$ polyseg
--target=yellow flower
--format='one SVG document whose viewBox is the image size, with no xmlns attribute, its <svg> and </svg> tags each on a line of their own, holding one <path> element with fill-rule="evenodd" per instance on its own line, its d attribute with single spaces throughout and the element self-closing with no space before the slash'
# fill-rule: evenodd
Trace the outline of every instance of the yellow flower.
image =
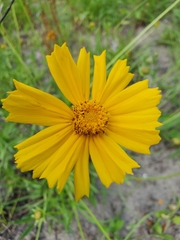
<svg viewBox="0 0 180 240">
<path fill-rule="evenodd" d="M 118 60 L 112 69 L 106 81 L 106 54 L 105 50 L 100 56 L 94 56 L 95 62 L 92 91 L 90 95 L 90 55 L 83 47 L 80 51 L 77 63 L 75 63 L 66 45 L 66 43 L 61 46 L 55 45 L 54 52 L 49 56 L 47 56 L 47 60 L 50 71 L 57 85 L 67 99 L 73 104 L 69 107 L 59 99 L 49 94 L 14 80 L 16 88 L 6 99 L 3 99 L 3 108 L 10 112 L 6 120 L 14 122 L 40 125 L 48 127 L 21 143 L 15 146 L 19 150 L 15 155 L 15 160 L 18 166 L 23 172 L 33 170 L 33 178 L 46 178 L 51 189 L 56 183 L 59 191 L 63 189 L 68 177 L 74 168 L 74 174 L 75 196 L 77 202 L 84 195 L 89 196 L 90 181 L 89 176 L 89 157 L 90 157 L 102 183 L 107 187 L 113 182 L 119 184 L 123 182 L 126 173 L 132 174 L 132 168 L 137 168 L 140 166 L 126 154 L 123 147 L 144 154 L 150 154 L 149 147 L 154 144 L 160 142 L 159 130 L 154 129 L 161 125 L 157 120 L 161 113 L 156 106 L 159 102 L 161 97 L 159 88 L 148 88 L 148 80 L 144 80 L 127 87 L 134 74 L 128 73 L 129 68 L 126 64 L 126 60 Z"/>
</svg>

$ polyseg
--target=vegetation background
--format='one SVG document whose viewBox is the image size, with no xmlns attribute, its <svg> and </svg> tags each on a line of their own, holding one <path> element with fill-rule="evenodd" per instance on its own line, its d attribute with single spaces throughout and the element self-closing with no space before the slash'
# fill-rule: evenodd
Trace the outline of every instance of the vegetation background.
<svg viewBox="0 0 180 240">
<path fill-rule="evenodd" d="M 66 41 L 75 59 L 81 47 L 85 46 L 87 50 L 91 52 L 91 63 L 93 68 L 93 55 L 99 55 L 105 48 L 107 52 L 107 72 L 118 58 L 127 58 L 132 72 L 135 73 L 134 83 L 148 77 L 151 87 L 158 86 L 162 91 L 163 97 L 160 106 L 162 113 L 160 121 L 164 124 L 161 128 L 162 143 L 152 149 L 151 157 L 130 153 L 142 165 L 141 169 L 136 171 L 134 177 L 127 176 L 124 185 L 113 185 L 107 190 L 100 184 L 92 165 L 90 170 L 91 176 L 91 198 L 75 203 L 73 196 L 72 175 L 62 194 L 58 194 L 55 189 L 48 189 L 46 180 L 32 180 L 30 172 L 22 173 L 16 168 L 13 158 L 15 151 L 13 146 L 39 131 L 40 127 L 4 122 L 8 113 L 0 108 L 0 239 L 4 240 L 73 239 L 83 239 L 148 240 L 165 239 L 176 240 L 180 239 L 180 190 L 179 186 L 180 178 L 179 162 L 180 150 L 180 21 L 180 0 L 163 0 L 158 2 L 154 0 L 145 1 L 135 0 L 91 0 L 51 0 L 47 1 L 37 0 L 15 0 L 0 27 L 0 99 L 5 98 L 8 92 L 13 90 L 13 78 L 62 98 L 50 74 L 44 57 L 51 53 L 55 43 L 60 45 Z M 0 20 L 4 15 L 13 0 L 0 0 Z"/>
</svg>

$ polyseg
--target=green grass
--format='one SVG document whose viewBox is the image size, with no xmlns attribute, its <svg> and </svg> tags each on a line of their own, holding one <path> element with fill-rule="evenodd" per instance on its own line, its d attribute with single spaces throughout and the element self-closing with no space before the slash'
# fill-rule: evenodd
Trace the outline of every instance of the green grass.
<svg viewBox="0 0 180 240">
<path fill-rule="evenodd" d="M 22 82 L 53 94 L 58 97 L 63 98 L 56 86 L 46 64 L 45 55 L 52 53 L 54 43 L 61 44 L 66 41 L 76 60 L 80 48 L 84 45 L 91 54 L 91 63 L 93 63 L 92 54 L 99 55 L 105 48 L 107 52 L 108 72 L 116 58 L 127 58 L 132 72 L 136 73 L 134 82 L 144 79 L 149 77 L 151 86 L 159 86 L 163 93 L 163 97 L 160 106 L 163 113 L 160 120 L 165 124 L 161 127 L 161 135 L 164 141 L 174 148 L 174 155 L 180 155 L 180 82 L 179 78 L 180 70 L 180 47 L 180 34 L 179 30 L 180 20 L 180 4 L 173 7 L 161 19 L 161 15 L 174 1 L 164 0 L 158 3 L 154 0 L 145 1 L 119 0 L 115 1 L 105 0 L 90 1 L 84 0 L 70 1 L 36 1 L 16 0 L 0 27 L 0 99 L 7 97 L 7 92 L 14 89 L 12 79 L 16 79 Z M 73 196 L 73 187 L 70 180 L 60 195 L 55 189 L 48 189 L 46 180 L 31 180 L 31 173 L 21 173 L 15 166 L 13 158 L 15 151 L 13 146 L 37 132 L 39 128 L 35 126 L 24 125 L 5 122 L 6 111 L 0 110 L 0 200 L 0 233 L 11 227 L 25 224 L 25 228 L 18 239 L 24 239 L 26 235 L 36 229 L 36 240 L 38 240 L 43 222 L 47 222 L 50 229 L 55 226 L 63 225 L 67 232 L 74 233 L 71 222 L 76 220 L 81 239 L 86 239 L 82 227 L 81 219 L 86 219 L 97 226 L 99 230 L 99 239 L 106 239 L 108 234 L 113 239 L 119 239 L 119 231 L 124 225 L 124 221 L 117 216 L 107 221 L 99 221 L 92 213 L 91 207 L 97 204 L 97 193 L 102 195 L 106 204 L 107 188 L 97 189 L 97 176 L 91 165 L 91 196 L 86 206 L 84 202 L 75 203 Z M 155 220 L 151 233 L 162 239 L 174 239 L 164 235 L 161 228 L 162 224 L 162 214 L 152 212 L 149 216 L 155 216 Z M 158 55 L 158 48 L 162 46 L 167 46 L 170 62 L 166 66 L 161 63 L 163 57 Z M 164 209 L 165 214 L 170 214 L 170 223 L 180 224 L 177 212 L 179 212 L 179 203 L 177 199 L 177 211 L 172 213 L 170 210 Z M 147 219 L 146 216 L 137 223 L 129 225 L 130 232 L 125 239 L 130 239 L 135 229 Z M 154 41 L 150 40 L 149 33 L 157 30 L 162 25 L 161 32 Z M 1 15 L 5 12 L 9 3 L 0 0 L 2 8 Z M 52 39 L 47 36 L 53 30 Z M 140 28 L 144 33 L 137 36 Z M 138 43 L 147 36 L 143 44 Z M 154 22 L 159 16 L 158 23 Z M 127 181 L 134 181 L 133 177 Z"/>
</svg>

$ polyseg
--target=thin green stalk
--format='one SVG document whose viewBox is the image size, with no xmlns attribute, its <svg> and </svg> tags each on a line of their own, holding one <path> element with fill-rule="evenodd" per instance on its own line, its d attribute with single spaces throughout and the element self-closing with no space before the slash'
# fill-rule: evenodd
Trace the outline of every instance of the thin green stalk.
<svg viewBox="0 0 180 240">
<path fill-rule="evenodd" d="M 127 19 L 136 11 L 148 1 L 146 0 L 142 2 L 140 2 L 137 6 L 136 5 L 134 9 L 131 10 L 133 11 L 131 11 L 118 23 L 114 29 L 115 32 L 118 28 L 119 28 L 122 23 L 123 25 L 123 22 Z"/>
<path fill-rule="evenodd" d="M 104 235 L 108 240 L 112 240 L 110 238 L 100 223 L 92 212 L 87 206 L 84 202 L 85 201 L 80 200 L 81 205 L 82 205 L 89 214 L 93 220 L 94 222 L 99 228 Z"/>
<path fill-rule="evenodd" d="M 153 212 L 151 212 L 149 213 L 144 216 L 133 226 L 131 230 L 126 236 L 124 239 L 124 240 L 128 240 L 136 229 L 150 216 L 155 213 Z"/>
<path fill-rule="evenodd" d="M 19 25 L 17 19 L 14 5 L 12 5 L 12 13 L 15 26 L 16 30 L 16 31 L 18 42 L 20 55 L 22 56 L 21 47 L 21 41 L 20 36 Z"/>
<path fill-rule="evenodd" d="M 79 216 L 75 206 L 73 204 L 72 209 L 73 207 L 73 212 L 74 212 L 77 223 L 80 233 L 82 239 L 85 240 L 85 238 L 82 228 L 79 218 Z"/>
<path fill-rule="evenodd" d="M 175 177 L 180 175 L 180 172 L 178 172 L 176 173 L 164 176 L 149 177 L 145 178 L 141 177 L 134 177 L 132 176 L 127 178 L 134 180 L 147 181 L 153 181 L 166 179 Z"/>
<path fill-rule="evenodd" d="M 32 21 L 27 11 L 26 6 L 25 6 L 23 1 L 21 0 L 19 0 L 19 2 L 25 15 L 30 26 L 33 32 L 36 37 L 36 39 L 40 39 L 39 36 L 39 35 L 36 30 Z M 38 41 L 39 45 L 39 49 L 40 49 L 42 54 L 44 55 L 44 50 L 42 45 L 40 41 Z"/>
<path fill-rule="evenodd" d="M 72 184 L 73 183 L 69 181 L 69 185 L 70 191 L 68 193 L 69 197 L 72 201 L 72 208 L 76 219 L 79 230 L 82 240 L 85 240 L 85 238 L 81 224 L 79 218 L 78 212 L 75 205 L 74 206 L 74 202 L 75 204 L 74 199 L 72 195 L 72 191 L 71 191 L 73 187 Z"/>
<path fill-rule="evenodd" d="M 47 197 L 47 193 L 46 191 L 43 195 L 43 218 L 40 219 L 38 223 L 38 227 L 35 240 L 39 240 L 40 235 L 42 227 L 42 225 L 45 220 L 45 216 L 47 208 L 48 200 L 48 199 L 50 196 L 50 191 L 48 191 L 48 195 L 49 194 Z"/>
<path fill-rule="evenodd" d="M 48 196 L 47 198 L 47 194 L 46 191 L 43 195 L 43 202 L 44 200 L 43 209 L 44 214 L 45 213 L 47 209 L 48 198 L 50 198 L 51 196 L 50 195 L 50 191 L 48 191 Z"/>
<path fill-rule="evenodd" d="M 43 221 L 39 221 L 38 226 L 38 227 L 35 240 L 39 240 L 41 230 Z"/>
<path fill-rule="evenodd" d="M 24 61 L 23 60 L 17 51 L 14 47 L 12 43 L 8 37 L 6 32 L 2 24 L 0 27 L 0 31 L 5 41 L 10 48 L 11 50 L 14 54 L 18 60 L 27 72 L 32 78 L 33 80 L 33 76 L 31 72 Z"/>
<path fill-rule="evenodd" d="M 30 17 L 29 16 L 28 12 L 27 12 L 23 2 L 22 0 L 19 0 L 19 2 L 25 15 L 28 22 L 32 30 L 35 31 L 34 26 L 32 22 Z"/>
<path fill-rule="evenodd" d="M 178 119 L 180 122 L 180 115 L 179 109 L 176 111 L 179 111 L 172 116 L 163 122 L 162 128 L 161 126 L 160 129 L 168 128 L 167 127 L 167 125 L 174 121 L 176 122 Z"/>
<path fill-rule="evenodd" d="M 132 50 L 141 40 L 142 42 L 142 38 L 154 25 L 154 24 L 162 18 L 171 10 L 180 2 L 180 0 L 177 0 L 172 4 L 156 18 L 143 30 L 128 44 L 107 64 L 107 69 L 117 61 L 120 57 L 121 56 L 127 51 Z"/>
</svg>

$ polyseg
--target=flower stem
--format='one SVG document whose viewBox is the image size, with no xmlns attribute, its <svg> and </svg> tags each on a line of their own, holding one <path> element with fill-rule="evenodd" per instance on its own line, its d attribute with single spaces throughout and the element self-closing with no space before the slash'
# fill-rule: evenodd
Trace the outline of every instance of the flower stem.
<svg viewBox="0 0 180 240">
<path fill-rule="evenodd" d="M 124 239 L 124 240 L 128 240 L 136 229 L 150 216 L 156 212 L 151 212 L 149 213 L 144 216 L 137 222 L 126 236 Z"/>
<path fill-rule="evenodd" d="M 149 181 L 161 180 L 170 178 L 175 177 L 180 175 L 180 172 L 178 172 L 176 173 L 164 176 L 160 176 L 150 177 L 145 178 L 141 177 L 135 177 L 131 176 L 127 178 L 134 180 Z"/>
<path fill-rule="evenodd" d="M 35 240 L 39 240 L 41 230 L 43 221 L 41 219 L 38 224 L 38 227 Z"/>
<path fill-rule="evenodd" d="M 173 126 L 175 125 L 171 123 L 178 122 L 179 124 L 180 120 L 180 111 L 179 113 L 180 108 L 175 112 L 174 112 L 172 116 L 166 119 L 163 123 L 162 127 L 158 128 L 160 129 L 163 130 L 161 129 L 166 129 L 170 126 L 171 128 L 171 124 Z"/>
<path fill-rule="evenodd" d="M 84 202 L 85 201 L 80 200 L 81 205 L 82 205 L 89 214 L 93 220 L 94 222 L 99 228 L 106 238 L 106 239 L 111 240 L 106 232 L 100 223 L 92 212 L 87 206 Z"/>
<path fill-rule="evenodd" d="M 4 28 L 2 24 L 0 28 L 0 33 L 1 33 L 5 41 L 12 51 L 18 60 L 22 65 L 30 77 L 33 78 L 33 75 L 29 69 L 26 64 L 21 57 L 17 51 L 14 47 L 12 42 L 10 40 L 7 35 L 7 33 Z"/>
<path fill-rule="evenodd" d="M 82 240 L 85 240 L 84 234 L 82 228 L 79 218 L 78 213 L 78 211 L 77 211 L 75 206 L 73 204 L 72 209 L 73 207 L 73 212 L 74 212 L 77 223 L 80 233 Z"/>
<path fill-rule="evenodd" d="M 85 240 L 84 234 L 82 228 L 79 218 L 78 212 L 75 205 L 74 199 L 72 195 L 72 191 L 71 191 L 73 187 L 72 184 L 73 183 L 69 181 L 69 185 L 70 191 L 68 193 L 69 197 L 72 201 L 72 209 L 74 213 L 77 223 L 79 230 L 82 240 Z"/>
</svg>

